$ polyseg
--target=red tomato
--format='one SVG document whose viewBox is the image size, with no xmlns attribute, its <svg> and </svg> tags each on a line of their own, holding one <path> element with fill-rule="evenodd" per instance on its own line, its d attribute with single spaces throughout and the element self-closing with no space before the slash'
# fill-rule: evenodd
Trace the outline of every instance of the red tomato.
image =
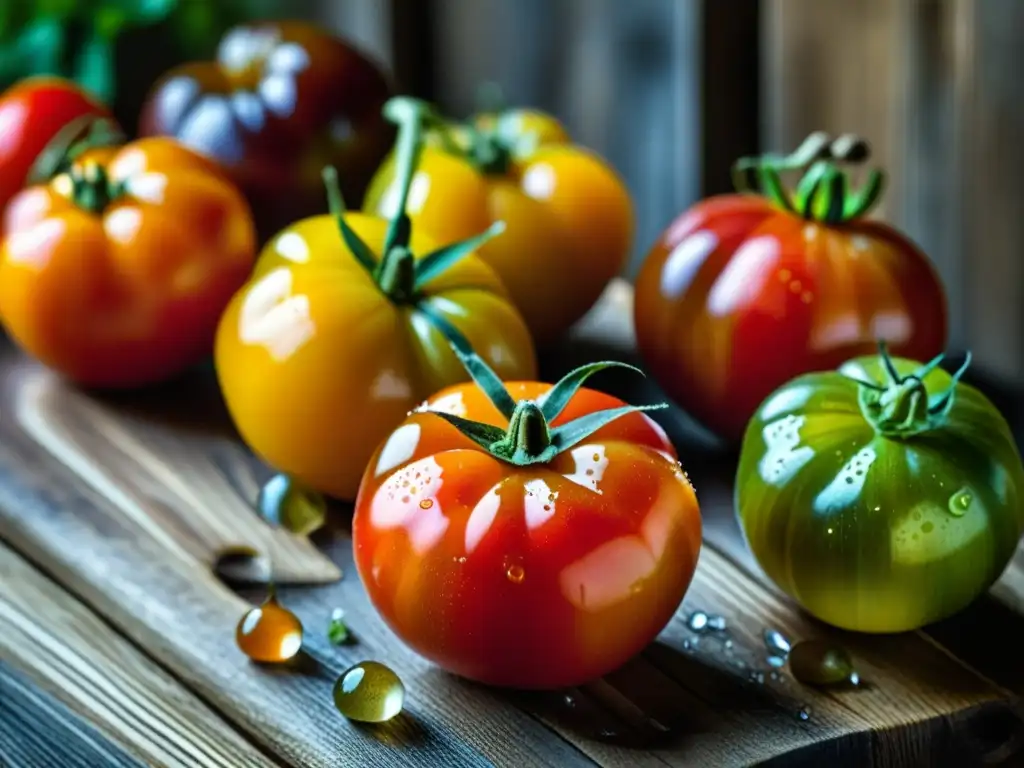
<svg viewBox="0 0 1024 768">
<path fill-rule="evenodd" d="M 908 238 L 889 225 L 860 217 L 875 198 L 863 201 L 863 211 L 847 202 L 845 216 L 821 214 L 829 201 L 820 190 L 816 206 L 804 205 L 800 196 L 780 190 L 784 198 L 744 194 L 718 196 L 699 203 L 672 222 L 650 252 L 636 280 L 634 312 L 638 345 L 644 362 L 668 395 L 693 416 L 728 441 L 738 440 L 755 410 L 771 392 L 799 374 L 836 368 L 850 358 L 871 353 L 883 339 L 895 355 L 927 360 L 944 351 L 947 337 L 946 299 L 940 280 L 926 256 Z"/>
<path fill-rule="evenodd" d="M 675 613 L 692 578 L 700 548 L 701 524 L 696 497 L 663 431 L 646 415 L 634 412 L 611 421 L 546 461 L 520 465 L 499 458 L 437 415 L 439 411 L 501 428 L 510 423 L 473 383 L 443 389 L 395 430 L 370 460 L 356 504 L 353 528 L 356 565 L 373 604 L 396 633 L 416 651 L 451 672 L 489 684 L 522 688 L 554 688 L 586 682 L 617 668 L 653 640 Z M 580 388 L 550 425 L 552 431 L 582 416 L 624 405 L 616 397 Z M 506 385 L 518 412 L 552 389 L 550 384 L 518 382 Z"/>
<path fill-rule="evenodd" d="M 0 213 L 4 209 L 11 198 L 25 186 L 31 169 L 39 156 L 61 129 L 77 118 L 88 116 L 112 118 L 108 110 L 89 96 L 72 82 L 57 78 L 40 76 L 22 80 L 0 95 Z"/>
</svg>

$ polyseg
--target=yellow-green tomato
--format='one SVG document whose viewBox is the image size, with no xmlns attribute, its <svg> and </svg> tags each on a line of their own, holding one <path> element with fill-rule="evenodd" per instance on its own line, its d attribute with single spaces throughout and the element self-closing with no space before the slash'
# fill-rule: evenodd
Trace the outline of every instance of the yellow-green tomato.
<svg viewBox="0 0 1024 768">
<path fill-rule="evenodd" d="M 836 371 L 808 374 L 792 380 L 766 399 L 746 428 L 736 484 L 737 513 L 751 550 L 768 576 L 811 614 L 835 627 L 864 632 L 894 632 L 914 629 L 960 611 L 995 582 L 1015 552 L 1023 527 L 1024 467 L 1007 423 L 988 398 L 972 387 L 938 367 L 939 358 L 926 365 L 904 359 L 889 359 L 883 347 L 879 356 L 853 359 Z"/>
</svg>

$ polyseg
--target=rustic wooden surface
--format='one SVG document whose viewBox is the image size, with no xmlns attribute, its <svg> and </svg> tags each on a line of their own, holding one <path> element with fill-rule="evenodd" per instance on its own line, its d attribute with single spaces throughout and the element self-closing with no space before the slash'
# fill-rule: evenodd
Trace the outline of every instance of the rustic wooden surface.
<svg viewBox="0 0 1024 768">
<path fill-rule="evenodd" d="M 157 391 L 114 398 L 82 394 L 5 346 L 0 350 L 0 540 L 0 721 L 0 766 L 90 765 L 495 766 L 873 765 L 1018 765 L 1024 761 L 1024 724 L 1016 697 L 1024 687 L 1024 662 L 1018 648 L 1024 635 L 1024 558 L 1019 557 L 992 592 L 958 617 L 926 630 L 888 637 L 864 637 L 829 629 L 798 611 L 765 581 L 743 546 L 731 511 L 731 456 L 674 411 L 662 417 L 698 490 L 705 519 L 705 543 L 696 577 L 680 611 L 654 644 L 620 670 L 582 688 L 543 694 L 496 691 L 446 675 L 405 649 L 374 614 L 353 568 L 346 509 L 333 509 L 330 526 L 308 542 L 262 524 L 249 506 L 268 471 L 240 448 L 207 368 Z M 261 599 L 270 570 L 306 627 L 305 654 L 293 668 L 273 669 L 250 664 L 233 644 L 234 625 L 251 602 Z M 858 689 L 823 691 L 805 688 L 787 676 L 771 677 L 761 635 L 768 626 L 796 639 L 830 637 L 851 650 L 865 684 Z M 333 710 L 330 687 L 344 667 L 367 658 L 385 661 L 399 672 L 407 686 L 407 711 L 379 728 L 351 724 Z M 549 378 L 585 358 L 630 355 L 629 289 L 616 283 L 570 343 L 545 355 Z M 600 385 L 637 403 L 662 399 L 652 381 L 608 372 Z M 228 585 L 214 571 L 221 553 L 240 550 L 263 556 L 241 584 Z M 684 620 L 696 608 L 723 615 L 728 631 L 695 636 Z M 357 642 L 334 648 L 325 633 L 335 607 L 344 608 Z"/>
</svg>

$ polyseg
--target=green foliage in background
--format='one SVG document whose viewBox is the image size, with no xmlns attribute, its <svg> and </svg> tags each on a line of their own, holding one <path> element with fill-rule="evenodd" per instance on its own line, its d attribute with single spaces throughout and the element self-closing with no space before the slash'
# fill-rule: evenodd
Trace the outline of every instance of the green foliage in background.
<svg viewBox="0 0 1024 768">
<path fill-rule="evenodd" d="M 275 0 L 12 0 L 0 0 L 0 88 L 4 88 L 25 77 L 38 74 L 58 75 L 73 79 L 107 103 L 113 103 L 118 91 L 118 53 L 120 41 L 136 32 L 160 27 L 161 34 L 170 37 L 174 61 L 166 61 L 166 67 L 191 58 L 206 58 L 215 50 L 218 39 L 233 24 L 270 15 L 282 5 Z"/>
</svg>

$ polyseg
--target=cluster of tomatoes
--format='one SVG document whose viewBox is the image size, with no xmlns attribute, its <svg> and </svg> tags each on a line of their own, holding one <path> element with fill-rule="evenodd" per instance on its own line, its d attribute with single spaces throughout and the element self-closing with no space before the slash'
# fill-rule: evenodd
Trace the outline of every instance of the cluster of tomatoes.
<svg viewBox="0 0 1024 768">
<path fill-rule="evenodd" d="M 582 385 L 611 362 L 578 368 L 553 386 L 536 382 L 535 346 L 552 342 L 584 315 L 623 266 L 632 242 L 633 210 L 623 182 L 601 158 L 572 143 L 556 119 L 533 110 L 511 109 L 454 123 L 418 100 L 393 95 L 381 70 L 342 41 L 305 23 L 240 26 L 224 36 L 216 62 L 180 66 L 157 83 L 140 119 L 140 138 L 129 142 L 106 110 L 67 81 L 30 79 L 0 97 L 0 206 L 5 207 L 0 255 L 0 320 L 17 345 L 77 384 L 101 388 L 139 387 L 170 379 L 212 353 L 227 406 L 244 441 L 286 480 L 286 489 L 356 501 L 353 529 L 356 564 L 374 605 L 399 636 L 428 658 L 469 678 L 522 687 L 569 685 L 598 676 L 621 664 L 657 635 L 678 608 L 695 570 L 702 532 L 697 500 L 668 437 L 642 410 Z M 940 353 L 946 341 L 945 298 L 925 255 L 891 227 L 862 218 L 879 194 L 880 176 L 854 192 L 842 164 L 858 161 L 859 143 L 815 137 L 790 158 L 764 157 L 743 168 L 766 192 L 717 197 L 696 205 L 669 227 L 644 264 L 636 285 L 635 318 L 641 356 L 673 399 L 726 439 L 744 439 L 736 501 L 752 547 L 772 579 L 817 615 L 837 625 L 882 632 L 920 625 L 963 606 L 998 577 L 1020 536 L 1023 471 L 1006 424 L 982 396 L 930 362 L 864 357 L 883 338 L 897 354 L 923 361 Z M 794 193 L 782 186 L 779 172 L 810 167 Z"/>
</svg>

